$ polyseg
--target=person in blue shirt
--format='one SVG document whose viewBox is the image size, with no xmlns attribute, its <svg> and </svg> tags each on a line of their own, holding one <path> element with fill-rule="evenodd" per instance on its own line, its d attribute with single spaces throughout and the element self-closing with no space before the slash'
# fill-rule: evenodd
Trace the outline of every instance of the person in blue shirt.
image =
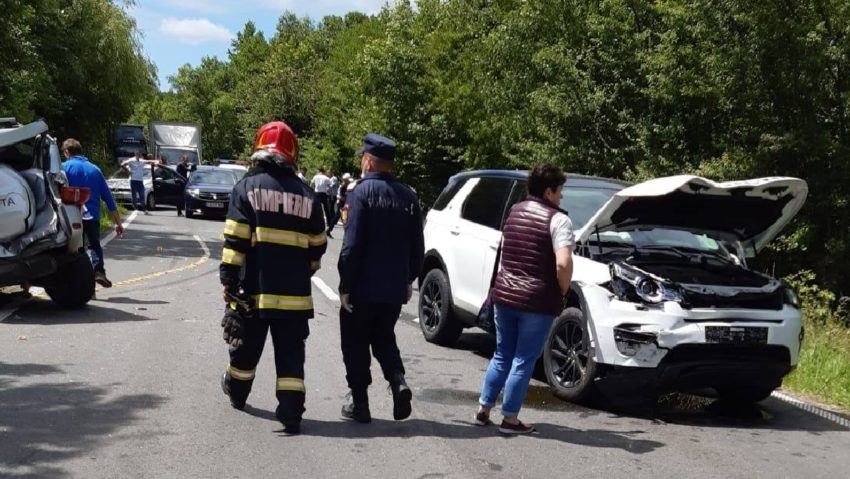
<svg viewBox="0 0 850 479">
<path fill-rule="evenodd" d="M 100 206 L 101 200 L 105 202 L 115 225 L 115 232 L 118 237 L 123 236 L 124 231 L 116 204 L 100 169 L 82 154 L 82 147 L 79 141 L 69 137 L 63 143 L 63 153 L 67 160 L 62 165 L 68 179 L 69 186 L 89 188 L 90 197 L 85 205 L 83 215 L 83 230 L 88 243 L 90 256 L 95 272 L 95 279 L 97 283 L 104 287 L 108 288 L 112 286 L 111 281 L 107 278 L 104 265 L 103 251 L 100 241 Z"/>
<path fill-rule="evenodd" d="M 397 181 L 392 173 L 396 146 L 391 139 L 375 134 L 367 134 L 360 152 L 363 177 L 347 196 L 348 213 L 338 266 L 342 307 L 340 313 L 341 344 L 352 401 L 343 406 L 342 417 L 365 423 L 371 421 L 367 390 L 371 382 L 370 349 L 382 368 L 385 379 L 389 382 L 393 398 L 393 416 L 395 420 L 406 419 L 411 413 L 412 393 L 405 380 L 405 373 L 394 331 L 402 306 L 411 299 L 412 284 L 419 274 L 424 255 L 424 244 L 422 214 L 416 194 L 411 188 Z"/>
</svg>

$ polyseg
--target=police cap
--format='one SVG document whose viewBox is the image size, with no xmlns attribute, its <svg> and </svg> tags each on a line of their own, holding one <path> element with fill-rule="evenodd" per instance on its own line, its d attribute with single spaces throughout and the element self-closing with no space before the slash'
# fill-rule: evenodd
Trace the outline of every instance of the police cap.
<svg viewBox="0 0 850 479">
<path fill-rule="evenodd" d="M 383 160 L 393 162 L 395 157 L 396 143 L 392 140 L 379 134 L 373 133 L 369 133 L 364 136 L 363 145 L 357 152 L 358 156 L 368 153 Z"/>
</svg>

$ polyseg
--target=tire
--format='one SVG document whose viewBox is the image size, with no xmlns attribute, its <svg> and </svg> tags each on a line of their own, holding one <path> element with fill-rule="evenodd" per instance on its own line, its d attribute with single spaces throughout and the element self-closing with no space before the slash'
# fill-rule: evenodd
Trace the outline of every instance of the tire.
<svg viewBox="0 0 850 479">
<path fill-rule="evenodd" d="M 768 398 L 775 388 L 770 386 L 749 385 L 751 386 L 721 387 L 717 387 L 718 398 L 723 401 L 740 404 L 750 404 L 759 402 Z"/>
<path fill-rule="evenodd" d="M 544 346 L 543 359 L 545 377 L 554 395 L 570 402 L 579 403 L 588 401 L 594 393 L 594 382 L 597 373 L 597 369 L 590 346 L 587 324 L 582 312 L 577 308 L 571 307 L 566 309 L 555 319 Z"/>
<path fill-rule="evenodd" d="M 51 276 L 47 280 L 44 287 L 46 292 L 53 302 L 64 308 L 80 308 L 86 305 L 94 295 L 95 285 L 94 272 L 89 257 L 84 253 L 77 253 L 73 259 L 64 264 Z"/>
<path fill-rule="evenodd" d="M 463 326 L 454 316 L 452 312 L 452 297 L 448 281 L 444 272 L 439 269 L 432 269 L 426 275 L 420 288 L 419 305 L 420 327 L 425 338 L 429 342 L 444 346 L 451 346 L 456 342 L 463 330 Z"/>
<path fill-rule="evenodd" d="M 154 193 L 150 192 L 147 196 L 146 203 L 146 208 L 149 212 L 150 211 L 156 210 L 157 207 L 156 200 Z"/>
</svg>

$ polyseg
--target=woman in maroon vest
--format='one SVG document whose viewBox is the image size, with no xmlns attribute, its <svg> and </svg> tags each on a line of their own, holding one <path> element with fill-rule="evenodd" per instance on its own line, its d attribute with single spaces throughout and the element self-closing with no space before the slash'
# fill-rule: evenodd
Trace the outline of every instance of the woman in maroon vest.
<svg viewBox="0 0 850 479">
<path fill-rule="evenodd" d="M 512 207 L 504 227 L 501 258 L 492 297 L 494 303 L 497 338 L 497 348 L 486 373 L 479 402 L 481 407 L 475 416 L 476 425 L 491 425 L 489 415 L 499 393 L 504 388 L 502 411 L 504 418 L 498 431 L 505 434 L 521 434 L 533 432 L 535 427 L 519 422 L 518 415 L 527 392 L 530 378 L 554 318 L 561 312 L 564 295 L 568 292 L 572 274 L 572 251 L 575 245 L 571 222 L 564 211 L 559 208 L 562 190 L 566 180 L 564 173 L 556 166 L 545 164 L 534 167 L 528 180 L 528 198 Z"/>
</svg>

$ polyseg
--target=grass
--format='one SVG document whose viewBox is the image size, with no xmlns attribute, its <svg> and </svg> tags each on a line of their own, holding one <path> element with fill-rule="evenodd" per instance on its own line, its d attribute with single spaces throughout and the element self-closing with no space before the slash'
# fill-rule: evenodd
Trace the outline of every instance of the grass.
<svg viewBox="0 0 850 479">
<path fill-rule="evenodd" d="M 114 223 L 105 203 L 101 202 L 100 230 L 102 234 L 103 233 L 110 231 L 115 227 Z M 121 204 L 117 204 L 118 211 L 122 219 L 126 216 L 127 211 Z"/>
<path fill-rule="evenodd" d="M 822 402 L 840 407 L 845 410 L 850 410 L 850 330 L 833 320 L 817 321 L 809 319 L 806 313 L 804 343 L 797 369 L 784 380 L 784 387 L 813 397 Z"/>
</svg>

